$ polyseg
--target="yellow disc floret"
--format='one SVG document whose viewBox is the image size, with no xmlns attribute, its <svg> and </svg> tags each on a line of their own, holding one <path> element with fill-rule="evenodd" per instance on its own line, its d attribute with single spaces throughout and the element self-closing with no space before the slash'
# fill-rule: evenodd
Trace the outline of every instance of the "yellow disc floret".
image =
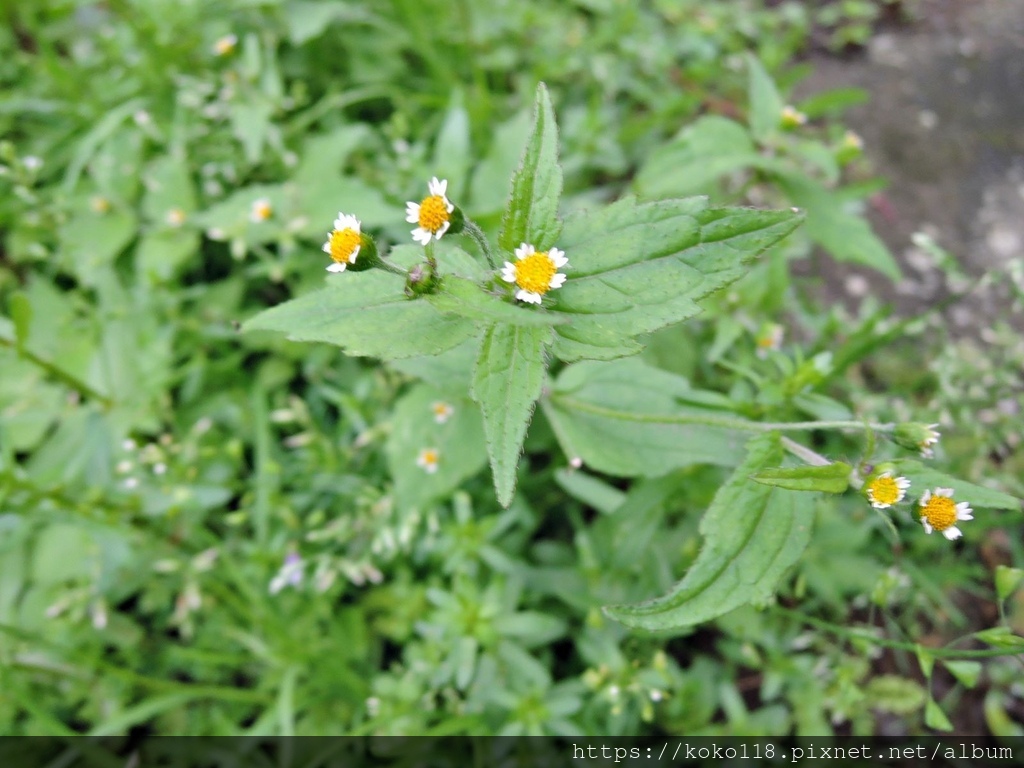
<svg viewBox="0 0 1024 768">
<path fill-rule="evenodd" d="M 894 504 L 900 499 L 901 495 L 900 490 L 896 483 L 895 479 L 890 476 L 880 476 L 873 481 L 870 486 L 870 491 L 873 499 L 883 504 L 890 505 Z"/>
<path fill-rule="evenodd" d="M 932 494 L 926 502 L 922 504 L 919 510 L 919 515 L 934 529 L 941 532 L 953 526 L 958 521 L 957 508 L 953 499 L 947 496 Z"/>
<path fill-rule="evenodd" d="M 332 231 L 330 238 L 330 257 L 336 262 L 348 262 L 353 252 L 360 245 L 360 233 L 350 228 Z"/>
<path fill-rule="evenodd" d="M 418 223 L 421 228 L 435 234 L 450 220 L 450 216 L 445 198 L 438 195 L 432 195 L 422 201 L 419 208 Z"/>
<path fill-rule="evenodd" d="M 546 252 L 536 252 L 520 260 L 515 263 L 515 276 L 516 284 L 524 290 L 543 295 L 548 292 L 551 285 L 551 281 L 556 272 L 556 267 L 553 261 Z"/>
</svg>

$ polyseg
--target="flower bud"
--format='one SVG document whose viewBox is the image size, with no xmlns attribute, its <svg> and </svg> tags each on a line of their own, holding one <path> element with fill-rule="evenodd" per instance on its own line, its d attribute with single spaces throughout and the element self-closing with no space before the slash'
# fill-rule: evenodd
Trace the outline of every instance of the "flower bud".
<svg viewBox="0 0 1024 768">
<path fill-rule="evenodd" d="M 941 434 L 935 430 L 938 424 L 927 425 L 915 422 L 905 422 L 897 425 L 894 432 L 893 439 L 899 445 L 907 449 L 919 451 L 921 456 L 925 458 L 931 458 L 934 454 L 933 447 L 937 442 Z"/>
</svg>

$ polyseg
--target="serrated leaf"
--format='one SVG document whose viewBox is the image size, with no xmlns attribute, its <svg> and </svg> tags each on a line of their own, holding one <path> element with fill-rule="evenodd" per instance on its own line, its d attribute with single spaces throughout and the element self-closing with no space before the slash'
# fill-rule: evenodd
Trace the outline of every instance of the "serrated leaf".
<svg viewBox="0 0 1024 768">
<path fill-rule="evenodd" d="M 410 300 L 403 294 L 404 284 L 400 276 L 376 271 L 344 273 L 327 278 L 328 287 L 286 302 L 260 313 L 243 324 L 243 331 L 267 330 L 285 333 L 289 339 L 300 341 L 325 341 L 342 347 L 350 355 L 375 357 L 388 360 L 440 353 L 465 341 L 478 333 L 478 326 L 466 318 L 441 312 L 425 300 Z"/>
<path fill-rule="evenodd" d="M 1024 649 L 1024 637 L 1019 636 L 1014 634 L 1010 628 L 1003 626 L 992 627 L 992 628 L 974 633 L 975 638 L 992 646 L 1002 648 L 1019 648 Z"/>
<path fill-rule="evenodd" d="M 830 493 L 843 493 L 848 490 L 851 466 L 842 462 L 836 462 L 825 466 L 806 466 L 787 468 L 782 467 L 765 469 L 752 476 L 751 479 L 764 484 L 799 491 L 818 491 Z"/>
<path fill-rule="evenodd" d="M 600 210 L 569 218 L 559 241 L 569 260 L 565 285 L 552 293 L 554 310 L 574 315 L 572 323 L 559 330 L 553 353 L 567 362 L 589 357 L 608 359 L 607 349 L 621 350 L 635 343 L 631 338 L 688 318 L 701 311 L 696 301 L 740 278 L 759 254 L 795 229 L 802 217 L 790 211 L 763 211 L 735 208 L 708 208 L 703 197 L 641 204 L 629 198 Z"/>
<path fill-rule="evenodd" d="M 748 435 L 731 429 L 683 421 L 689 417 L 732 417 L 729 412 L 690 405 L 698 392 L 684 378 L 655 368 L 640 360 L 631 359 L 607 363 L 585 362 L 569 366 L 559 375 L 550 398 L 544 401 L 545 410 L 565 454 L 580 457 L 587 466 L 613 476 L 659 476 L 682 466 L 707 463 L 732 467 L 739 462 Z"/>
<path fill-rule="evenodd" d="M 668 630 L 700 623 L 717 617 L 742 605 L 767 601 L 772 595 L 781 576 L 800 557 L 810 539 L 813 508 L 811 497 L 752 483 L 748 479 L 751 474 L 781 461 L 783 452 L 778 434 L 756 436 L 749 443 L 746 459 L 717 493 L 699 527 L 706 540 L 700 554 L 685 576 L 663 597 L 638 604 L 607 606 L 603 609 L 611 617 L 631 627 L 653 630 Z"/>
<path fill-rule="evenodd" d="M 748 79 L 749 119 L 752 133 L 757 140 L 763 142 L 778 131 L 783 107 L 783 101 L 773 80 L 756 56 L 748 55 Z"/>
<path fill-rule="evenodd" d="M 777 182 L 793 203 L 807 211 L 807 235 L 837 260 L 861 264 L 876 269 L 895 281 L 901 279 L 901 271 L 887 246 L 879 239 L 865 219 L 846 210 L 846 204 L 843 199 L 814 180 L 791 173 L 776 173 Z"/>
<path fill-rule="evenodd" d="M 425 385 L 416 385 L 395 404 L 391 421 L 392 427 L 385 445 L 385 453 L 394 482 L 396 499 L 402 507 L 417 506 L 448 494 L 482 469 L 486 464 L 483 428 L 479 411 L 468 399 L 453 396 L 450 392 Z M 416 464 L 423 449 L 435 449 L 438 453 L 437 470 L 431 473 Z M 435 421 L 433 407 L 434 402 L 445 402 L 453 407 L 452 415 L 441 425 Z"/>
<path fill-rule="evenodd" d="M 925 722 L 926 726 L 935 730 L 948 731 L 953 731 L 953 725 L 937 703 L 931 698 L 929 698 L 925 708 Z"/>
<path fill-rule="evenodd" d="M 510 254 L 523 242 L 532 244 L 541 252 L 556 244 L 561 227 L 557 214 L 562 187 L 562 172 L 558 162 L 558 137 L 556 121 L 546 86 L 542 83 L 537 86 L 533 128 L 525 148 L 519 165 L 513 175 L 510 195 L 502 220 L 502 227 L 498 240 L 500 249 Z"/>
<path fill-rule="evenodd" d="M 965 687 L 972 690 L 977 684 L 980 677 L 982 666 L 979 662 L 967 660 L 947 660 L 942 663 L 956 679 L 959 682 Z"/>
<path fill-rule="evenodd" d="M 567 323 L 570 318 L 541 309 L 526 309 L 507 303 L 494 294 L 489 293 L 472 281 L 454 276 L 448 276 L 444 278 L 439 292 L 430 296 L 426 299 L 440 311 L 457 315 L 486 324 L 499 323 L 522 326 L 547 327 Z"/>
<path fill-rule="evenodd" d="M 1010 567 L 1003 565 L 997 565 L 994 578 L 998 600 L 1003 601 L 1010 597 L 1024 581 L 1024 569 Z"/>
<path fill-rule="evenodd" d="M 1021 511 L 1021 500 L 1007 494 L 987 488 L 941 473 L 918 461 L 908 459 L 891 462 L 896 466 L 899 474 L 908 478 L 911 483 L 911 491 L 919 497 L 926 489 L 933 490 L 940 487 L 953 489 L 956 502 L 967 501 L 974 507 L 982 507 Z"/>
<path fill-rule="evenodd" d="M 545 375 L 544 347 L 550 343 L 552 332 L 546 328 L 498 325 L 486 331 L 473 376 L 472 397 L 481 406 L 488 449 L 498 500 L 505 508 L 511 503 L 516 481 L 516 471 L 522 446 Z"/>
</svg>

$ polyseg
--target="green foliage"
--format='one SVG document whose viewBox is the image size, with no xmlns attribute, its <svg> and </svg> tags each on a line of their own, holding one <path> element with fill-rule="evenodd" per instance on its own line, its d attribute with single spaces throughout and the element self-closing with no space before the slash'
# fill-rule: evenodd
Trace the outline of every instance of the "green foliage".
<svg viewBox="0 0 1024 768">
<path fill-rule="evenodd" d="M 718 491 L 699 527 L 705 540 L 699 555 L 684 577 L 664 596 L 641 604 L 605 606 L 605 613 L 629 626 L 651 630 L 662 630 L 697 624 L 717 617 L 747 603 L 768 601 L 782 575 L 800 556 L 810 541 L 814 506 L 801 495 L 794 495 L 749 482 L 750 475 L 782 460 L 782 448 L 777 435 L 769 434 L 754 439 L 747 445 L 747 457 Z"/>
<path fill-rule="evenodd" d="M 818 491 L 830 493 L 843 493 L 848 489 L 852 467 L 842 462 L 837 462 L 822 466 L 807 466 L 787 468 L 766 468 L 750 478 L 764 484 L 792 490 L 807 491 Z"/>
<path fill-rule="evenodd" d="M 1013 735 L 1021 644 L 1019 411 L 1024 352 L 1011 323 L 993 322 L 982 348 L 945 334 L 935 315 L 899 317 L 872 294 L 851 311 L 823 304 L 792 264 L 816 249 L 895 277 L 892 259 L 864 221 L 862 197 L 877 186 L 869 156 L 844 137 L 843 111 L 867 96 L 854 88 L 815 94 L 794 105 L 809 121 L 782 120 L 813 39 L 870 29 L 864 5 L 661 2 L 344 3 L 305 0 L 69 3 L 10 3 L 0 35 L 0 667 L 0 727 L 8 734 L 372 735 L 513 734 L 872 735 L 883 716 L 910 733 L 947 721 L 963 732 L 979 699 L 991 733 Z M 500 275 L 521 242 L 566 252 L 565 283 L 528 305 Z M 371 269 L 326 275 L 322 245 L 338 212 L 356 215 L 382 260 Z M 466 222 L 426 248 L 411 244 L 403 204 L 420 200 L 435 175 Z M 915 499 L 932 487 L 950 487 L 976 511 L 957 543 L 921 533 Z M 886 462 L 913 481 L 905 501 L 874 511 L 858 486 Z M 908 460 L 892 424 L 943 422 L 934 461 Z M 915 238 L 951 278 L 963 277 L 939 245 Z M 1013 263 L 992 283 L 1023 297 Z M 908 675 L 917 654 L 927 686 Z"/>
</svg>

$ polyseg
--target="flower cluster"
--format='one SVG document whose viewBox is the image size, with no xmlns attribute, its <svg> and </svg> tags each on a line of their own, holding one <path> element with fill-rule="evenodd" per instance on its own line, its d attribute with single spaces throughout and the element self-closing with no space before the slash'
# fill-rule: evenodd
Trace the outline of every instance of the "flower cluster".
<svg viewBox="0 0 1024 768">
<path fill-rule="evenodd" d="M 540 252 L 534 244 L 523 242 L 515 251 L 515 261 L 505 261 L 500 273 L 500 279 L 509 284 L 517 301 L 540 305 L 545 294 L 562 286 L 567 276 L 558 271 L 569 264 L 564 252 L 554 247 Z M 406 221 L 417 226 L 410 232 L 414 241 L 426 248 L 448 234 L 457 234 L 469 229 L 477 236 L 482 236 L 476 225 L 466 220 L 460 209 L 448 197 L 448 180 L 433 177 L 428 184 L 428 195 L 417 202 L 406 202 Z M 398 272 L 397 269 L 378 260 L 372 238 L 361 231 L 361 222 L 353 215 L 340 212 L 321 249 L 333 260 L 326 270 L 333 272 L 357 271 L 375 266 Z M 433 272 L 436 264 L 428 248 L 428 273 L 419 265 L 406 273 L 409 296 L 431 291 Z M 266 220 L 273 213 L 268 202 L 261 199 L 252 205 L 251 218 L 253 222 Z"/>
<path fill-rule="evenodd" d="M 926 533 L 930 534 L 934 531 L 940 532 L 949 540 L 955 540 L 963 535 L 955 523 L 973 519 L 973 512 L 969 502 L 955 502 L 953 489 L 940 487 L 933 490 L 925 490 L 918 502 L 917 509 L 918 517 Z M 887 509 L 903 501 L 911 484 L 908 478 L 895 475 L 892 470 L 885 470 L 869 478 L 864 487 L 864 494 L 872 506 L 877 509 Z"/>
</svg>

